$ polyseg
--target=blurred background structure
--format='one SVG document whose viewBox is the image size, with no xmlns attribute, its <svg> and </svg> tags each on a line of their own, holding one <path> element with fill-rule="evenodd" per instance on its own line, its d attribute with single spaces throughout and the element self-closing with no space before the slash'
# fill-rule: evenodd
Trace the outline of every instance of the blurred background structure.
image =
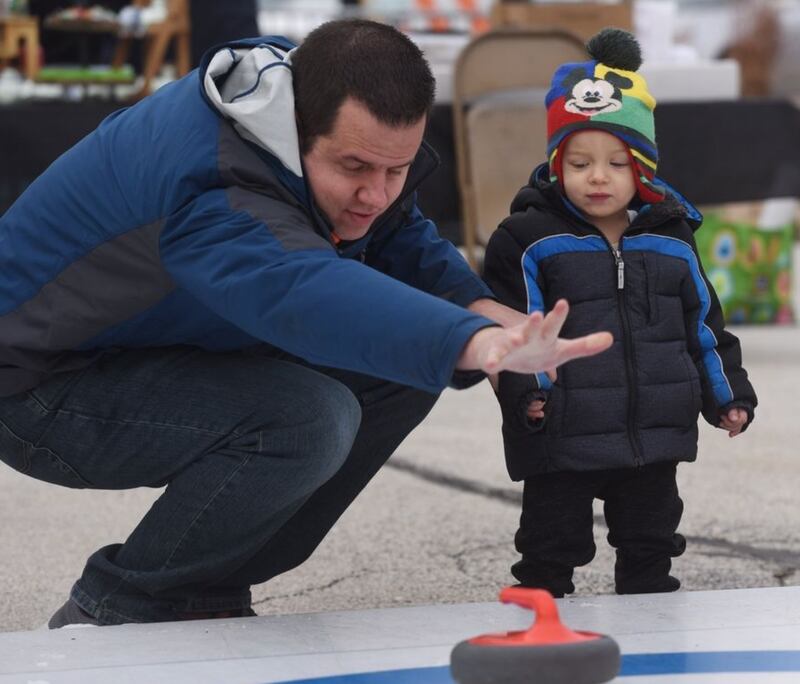
<svg viewBox="0 0 800 684">
<path fill-rule="evenodd" d="M 299 43 L 319 23 L 342 16 L 363 16 L 390 23 L 407 32 L 426 53 L 437 80 L 437 100 L 426 135 L 443 159 L 441 167 L 421 191 L 421 208 L 438 224 L 441 234 L 461 246 L 478 269 L 485 240 L 506 213 L 510 199 L 544 155 L 544 98 L 553 60 L 542 61 L 503 36 L 527 30 L 536 44 L 536 33 L 559 31 L 582 41 L 602 27 L 613 25 L 633 30 L 642 45 L 645 61 L 641 70 L 658 102 L 656 119 L 662 157 L 658 174 L 705 210 L 708 219 L 700 244 L 730 320 L 744 322 L 787 323 L 793 319 L 789 286 L 800 183 L 800 0 L 333 0 L 109 0 L 73 2 L 66 0 L 0 0 L 0 195 L 0 212 L 5 211 L 22 191 L 47 165 L 117 108 L 128 105 L 193 68 L 209 47 L 239 37 L 280 33 Z M 493 53 L 468 65 L 467 55 L 488 36 L 494 41 Z M 504 82 L 509 64 L 522 59 L 530 77 Z M 474 89 L 479 80 L 489 87 Z"/>
</svg>

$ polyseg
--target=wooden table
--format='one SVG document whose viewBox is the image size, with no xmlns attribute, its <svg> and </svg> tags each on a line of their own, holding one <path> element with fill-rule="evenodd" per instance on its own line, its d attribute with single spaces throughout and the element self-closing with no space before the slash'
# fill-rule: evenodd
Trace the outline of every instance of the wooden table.
<svg viewBox="0 0 800 684">
<path fill-rule="evenodd" d="M 138 93 L 133 96 L 134 100 L 142 98 L 151 92 L 152 83 L 164 63 L 170 42 L 174 42 L 173 55 L 177 77 L 185 76 L 191 70 L 189 0 L 167 0 L 167 14 L 163 21 L 148 25 L 143 35 L 131 35 L 121 32 L 122 27 L 117 21 L 95 20 L 80 18 L 66 19 L 53 15 L 44 21 L 48 29 L 72 32 L 82 36 L 81 51 L 82 66 L 88 66 L 88 49 L 86 45 L 86 37 L 91 33 L 109 33 L 118 36 L 114 57 L 111 65 L 114 70 L 122 69 L 127 60 L 133 39 L 144 39 L 142 72 L 143 84 Z M 134 5 L 141 8 L 149 5 L 150 0 L 132 0 Z M 93 82 L 88 76 L 77 81 L 85 84 Z M 112 82 L 107 78 L 101 78 L 97 82 L 104 83 Z M 123 78 L 120 82 L 129 82 Z"/>
<path fill-rule="evenodd" d="M 34 79 L 39 68 L 39 30 L 37 18 L 31 16 L 14 14 L 0 17 L 0 60 L 12 59 L 21 56 L 22 52 L 21 43 L 24 43 L 24 72 L 27 79 Z"/>
<path fill-rule="evenodd" d="M 75 35 L 78 49 L 78 62 L 82 68 L 90 67 L 89 48 L 89 35 L 94 34 L 107 34 L 115 36 L 119 33 L 120 27 L 118 21 L 100 21 L 84 19 L 63 19 L 52 15 L 45 18 L 43 24 L 45 29 L 53 31 L 67 32 Z"/>
</svg>

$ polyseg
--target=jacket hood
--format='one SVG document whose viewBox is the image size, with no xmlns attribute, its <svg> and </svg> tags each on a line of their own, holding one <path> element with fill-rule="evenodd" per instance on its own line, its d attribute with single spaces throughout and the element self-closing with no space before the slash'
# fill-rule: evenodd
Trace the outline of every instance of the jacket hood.
<svg viewBox="0 0 800 684">
<path fill-rule="evenodd" d="M 237 41 L 211 49 L 203 58 L 200 67 L 201 86 L 206 100 L 225 118 L 231 122 L 234 128 L 241 137 L 268 152 L 296 177 L 303 177 L 297 128 L 295 121 L 291 61 L 294 44 L 282 37 L 264 37 Z"/>
<path fill-rule="evenodd" d="M 265 159 L 277 173 L 280 180 L 310 211 L 319 230 L 329 240 L 331 227 L 314 202 L 312 190 L 304 177 L 295 113 L 291 58 L 296 45 L 281 36 L 267 36 L 231 42 L 211 49 L 204 56 L 198 68 L 202 94 L 209 105 L 230 123 L 242 138 L 266 153 Z M 364 237 L 352 243 L 339 243 L 338 252 L 347 255 L 358 253 L 377 231 L 413 196 L 416 189 L 439 165 L 439 158 L 435 151 L 423 140 L 412 164 L 404 187 L 399 197 L 376 221 Z"/>
<path fill-rule="evenodd" d="M 543 163 L 534 169 L 527 185 L 520 189 L 512 202 L 511 213 L 519 212 L 531 208 L 551 211 L 555 210 L 566 213 L 574 219 L 575 215 L 584 220 L 580 213 L 563 194 L 557 184 L 551 181 L 547 164 Z M 641 225 L 654 225 L 672 218 L 684 218 L 696 232 L 702 222 L 703 218 L 701 213 L 677 191 L 658 177 L 654 181 L 666 189 L 666 196 L 662 202 L 650 204 L 634 203 L 630 207 L 638 212 L 637 223 Z"/>
</svg>

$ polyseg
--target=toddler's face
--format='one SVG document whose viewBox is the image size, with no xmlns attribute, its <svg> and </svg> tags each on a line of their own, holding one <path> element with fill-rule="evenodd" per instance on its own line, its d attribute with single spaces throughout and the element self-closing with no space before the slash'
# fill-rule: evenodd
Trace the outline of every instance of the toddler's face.
<svg viewBox="0 0 800 684">
<path fill-rule="evenodd" d="M 566 142 L 562 164 L 563 186 L 568 199 L 601 230 L 623 231 L 628 224 L 627 208 L 636 193 L 632 164 L 625 144 L 611 134 L 598 130 L 587 130 L 573 134 Z"/>
</svg>

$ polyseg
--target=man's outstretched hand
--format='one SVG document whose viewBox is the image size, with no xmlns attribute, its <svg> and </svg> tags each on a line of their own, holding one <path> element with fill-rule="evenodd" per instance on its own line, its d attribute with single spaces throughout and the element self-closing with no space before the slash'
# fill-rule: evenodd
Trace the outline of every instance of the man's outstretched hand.
<svg viewBox="0 0 800 684">
<path fill-rule="evenodd" d="M 541 312 L 533 312 L 520 324 L 507 328 L 492 327 L 479 330 L 468 342 L 457 364 L 458 369 L 479 369 L 487 373 L 496 373 L 507 370 L 519 373 L 552 372 L 557 367 L 573 359 L 592 355 L 602 352 L 611 346 L 613 338 L 609 332 L 600 332 L 569 340 L 557 337 L 568 315 L 569 307 L 566 300 L 559 300 L 551 311 L 544 317 Z"/>
</svg>

